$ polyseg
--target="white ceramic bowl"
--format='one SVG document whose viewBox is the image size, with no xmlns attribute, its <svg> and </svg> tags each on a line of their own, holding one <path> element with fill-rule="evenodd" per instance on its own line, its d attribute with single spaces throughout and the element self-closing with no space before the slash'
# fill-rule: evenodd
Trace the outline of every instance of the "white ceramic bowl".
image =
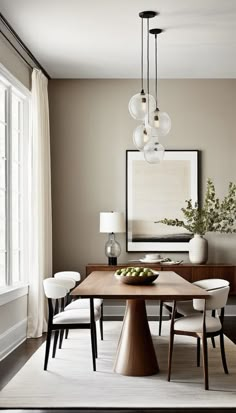
<svg viewBox="0 0 236 413">
<path fill-rule="evenodd" d="M 145 255 L 145 259 L 150 260 L 156 260 L 160 258 L 160 255 L 158 254 L 152 253 L 154 254 L 150 253 L 152 254 L 147 254 Z"/>
</svg>

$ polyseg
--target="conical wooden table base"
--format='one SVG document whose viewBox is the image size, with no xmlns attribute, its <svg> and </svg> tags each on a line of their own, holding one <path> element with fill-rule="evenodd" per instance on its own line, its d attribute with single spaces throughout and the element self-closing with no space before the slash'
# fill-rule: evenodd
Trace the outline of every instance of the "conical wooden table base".
<svg viewBox="0 0 236 413">
<path fill-rule="evenodd" d="M 156 374 L 159 370 L 152 339 L 148 323 L 145 304 L 145 301 L 140 299 L 129 299 L 126 304 L 126 311 L 121 334 L 118 346 L 116 359 L 114 367 L 114 371 L 122 375 L 135 376 L 146 376 Z"/>
</svg>

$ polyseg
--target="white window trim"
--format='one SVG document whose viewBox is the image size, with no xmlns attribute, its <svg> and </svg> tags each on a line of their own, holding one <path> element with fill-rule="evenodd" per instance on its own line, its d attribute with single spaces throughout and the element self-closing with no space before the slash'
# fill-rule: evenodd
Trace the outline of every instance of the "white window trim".
<svg viewBox="0 0 236 413">
<path fill-rule="evenodd" d="M 2 75 L 7 81 L 18 89 L 18 93 L 19 92 L 19 88 L 22 92 L 22 96 L 24 95 L 28 97 L 29 98 L 31 98 L 31 92 L 15 77 L 0 63 L 0 75 Z"/>
<path fill-rule="evenodd" d="M 12 301 L 23 296 L 28 294 L 29 287 L 28 280 L 23 280 L 18 284 L 12 285 L 8 285 L 0 289 L 0 306 Z M 9 81 L 8 87 L 10 84 L 14 90 L 15 87 L 17 90 L 17 94 L 25 99 L 31 100 L 31 92 L 15 77 L 0 63 L 0 78 L 6 85 Z M 24 116 L 26 115 L 26 111 L 30 111 L 30 101 L 29 104 L 24 112 Z M 27 264 L 26 269 L 27 275 L 29 269 Z M 28 227 L 27 232 L 28 234 Z"/>
<path fill-rule="evenodd" d="M 15 300 L 28 294 L 29 286 L 28 284 L 23 284 L 25 285 L 18 285 L 10 287 L 11 286 L 1 289 L 0 292 L 0 306 L 4 305 Z"/>
</svg>

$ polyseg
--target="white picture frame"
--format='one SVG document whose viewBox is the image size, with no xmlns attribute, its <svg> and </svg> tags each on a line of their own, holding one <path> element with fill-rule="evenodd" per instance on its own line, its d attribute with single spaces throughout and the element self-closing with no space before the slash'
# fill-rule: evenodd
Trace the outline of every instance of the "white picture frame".
<svg viewBox="0 0 236 413">
<path fill-rule="evenodd" d="M 191 199 L 194 202 L 198 202 L 199 186 L 199 150 L 167 150 L 161 163 L 157 164 L 150 164 L 145 161 L 143 153 L 135 150 L 126 150 L 126 248 L 127 252 L 147 252 L 151 251 L 160 252 L 169 251 L 174 252 L 185 251 L 189 251 L 189 241 L 193 236 L 182 228 L 169 226 L 155 222 L 165 218 L 173 218 L 183 219 L 183 214 L 181 208 L 186 206 L 185 200 Z"/>
</svg>

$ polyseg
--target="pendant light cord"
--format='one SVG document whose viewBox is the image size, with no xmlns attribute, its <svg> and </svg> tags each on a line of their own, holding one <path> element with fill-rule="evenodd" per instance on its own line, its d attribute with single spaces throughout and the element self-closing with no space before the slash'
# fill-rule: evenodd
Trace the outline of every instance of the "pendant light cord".
<svg viewBox="0 0 236 413">
<path fill-rule="evenodd" d="M 144 64 L 143 59 L 143 17 L 141 20 L 141 91 L 144 91 L 143 78 L 143 68 Z"/>
<path fill-rule="evenodd" d="M 149 17 L 147 20 L 147 111 L 148 121 L 149 119 Z"/>
<path fill-rule="evenodd" d="M 147 19 L 147 92 L 149 96 L 149 19 Z"/>
<path fill-rule="evenodd" d="M 158 74 L 157 59 L 157 34 L 155 34 L 155 93 L 156 105 L 156 109 L 158 109 L 158 97 L 157 99 L 158 93 L 157 95 L 158 90 L 157 83 Z"/>
</svg>

